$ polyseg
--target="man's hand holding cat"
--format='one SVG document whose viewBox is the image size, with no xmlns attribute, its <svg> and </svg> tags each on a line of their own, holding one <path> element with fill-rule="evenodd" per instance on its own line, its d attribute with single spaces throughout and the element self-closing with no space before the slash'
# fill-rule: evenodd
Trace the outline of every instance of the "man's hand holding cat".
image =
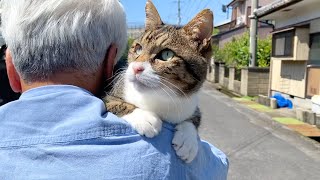
<svg viewBox="0 0 320 180">
<path fill-rule="evenodd" d="M 145 135 L 146 137 L 151 138 L 157 135 L 158 135 L 161 130 L 162 126 L 162 121 L 156 114 L 149 111 L 144 110 L 137 108 L 133 111 L 133 112 L 129 114 L 122 117 L 124 119 L 141 135 Z"/>
</svg>

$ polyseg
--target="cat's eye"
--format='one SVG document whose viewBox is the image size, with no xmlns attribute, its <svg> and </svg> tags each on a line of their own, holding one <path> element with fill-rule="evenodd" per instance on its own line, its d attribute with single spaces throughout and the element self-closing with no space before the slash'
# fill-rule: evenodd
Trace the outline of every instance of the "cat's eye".
<svg viewBox="0 0 320 180">
<path fill-rule="evenodd" d="M 137 55 L 141 55 L 142 51 L 142 46 L 140 44 L 136 44 L 135 48 L 135 52 Z"/>
<path fill-rule="evenodd" d="M 175 55 L 173 51 L 169 50 L 166 50 L 162 51 L 160 55 L 162 60 L 167 61 L 171 60 L 174 56 Z"/>
</svg>

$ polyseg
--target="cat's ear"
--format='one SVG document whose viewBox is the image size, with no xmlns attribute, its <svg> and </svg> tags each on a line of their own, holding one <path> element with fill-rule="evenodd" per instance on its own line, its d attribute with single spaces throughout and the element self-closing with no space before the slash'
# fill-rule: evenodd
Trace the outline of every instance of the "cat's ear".
<svg viewBox="0 0 320 180">
<path fill-rule="evenodd" d="M 211 38 L 213 29 L 213 14 L 211 10 L 207 9 L 205 9 L 198 14 L 185 26 L 183 28 L 184 32 L 193 40 L 201 43 L 205 40 L 207 40 Z"/>
<path fill-rule="evenodd" d="M 145 10 L 146 12 L 146 16 L 145 29 L 148 30 L 153 30 L 159 28 L 163 23 L 158 12 L 156 8 L 152 2 L 151 0 L 148 0 L 146 4 Z"/>
</svg>

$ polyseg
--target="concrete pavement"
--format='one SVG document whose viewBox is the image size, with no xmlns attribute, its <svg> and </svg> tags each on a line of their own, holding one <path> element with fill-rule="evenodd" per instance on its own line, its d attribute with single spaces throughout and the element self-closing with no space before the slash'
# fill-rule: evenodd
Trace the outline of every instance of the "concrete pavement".
<svg viewBox="0 0 320 180">
<path fill-rule="evenodd" d="M 230 166 L 228 179 L 231 180 L 285 180 L 289 179 L 300 180 L 300 179 L 317 180 L 320 178 L 320 144 L 301 135 L 272 120 L 269 116 L 262 112 L 252 110 L 216 90 L 210 83 L 205 83 L 200 95 L 200 106 L 203 116 L 200 128 L 200 136 L 216 146 L 227 154 L 230 162 Z"/>
</svg>

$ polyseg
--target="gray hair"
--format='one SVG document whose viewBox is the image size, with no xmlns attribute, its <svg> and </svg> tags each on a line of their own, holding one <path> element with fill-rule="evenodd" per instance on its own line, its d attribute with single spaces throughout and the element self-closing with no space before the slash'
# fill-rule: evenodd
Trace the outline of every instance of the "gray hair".
<svg viewBox="0 0 320 180">
<path fill-rule="evenodd" d="M 125 13 L 122 6 L 118 0 L 2 0 L 2 32 L 8 47 L 11 52 L 14 65 L 21 77 L 28 82 L 45 80 L 55 73 L 66 71 L 80 71 L 86 73 L 96 72 L 102 64 L 108 49 L 112 43 L 118 46 L 117 60 L 119 59 L 126 45 L 127 32 Z"/>
</svg>

